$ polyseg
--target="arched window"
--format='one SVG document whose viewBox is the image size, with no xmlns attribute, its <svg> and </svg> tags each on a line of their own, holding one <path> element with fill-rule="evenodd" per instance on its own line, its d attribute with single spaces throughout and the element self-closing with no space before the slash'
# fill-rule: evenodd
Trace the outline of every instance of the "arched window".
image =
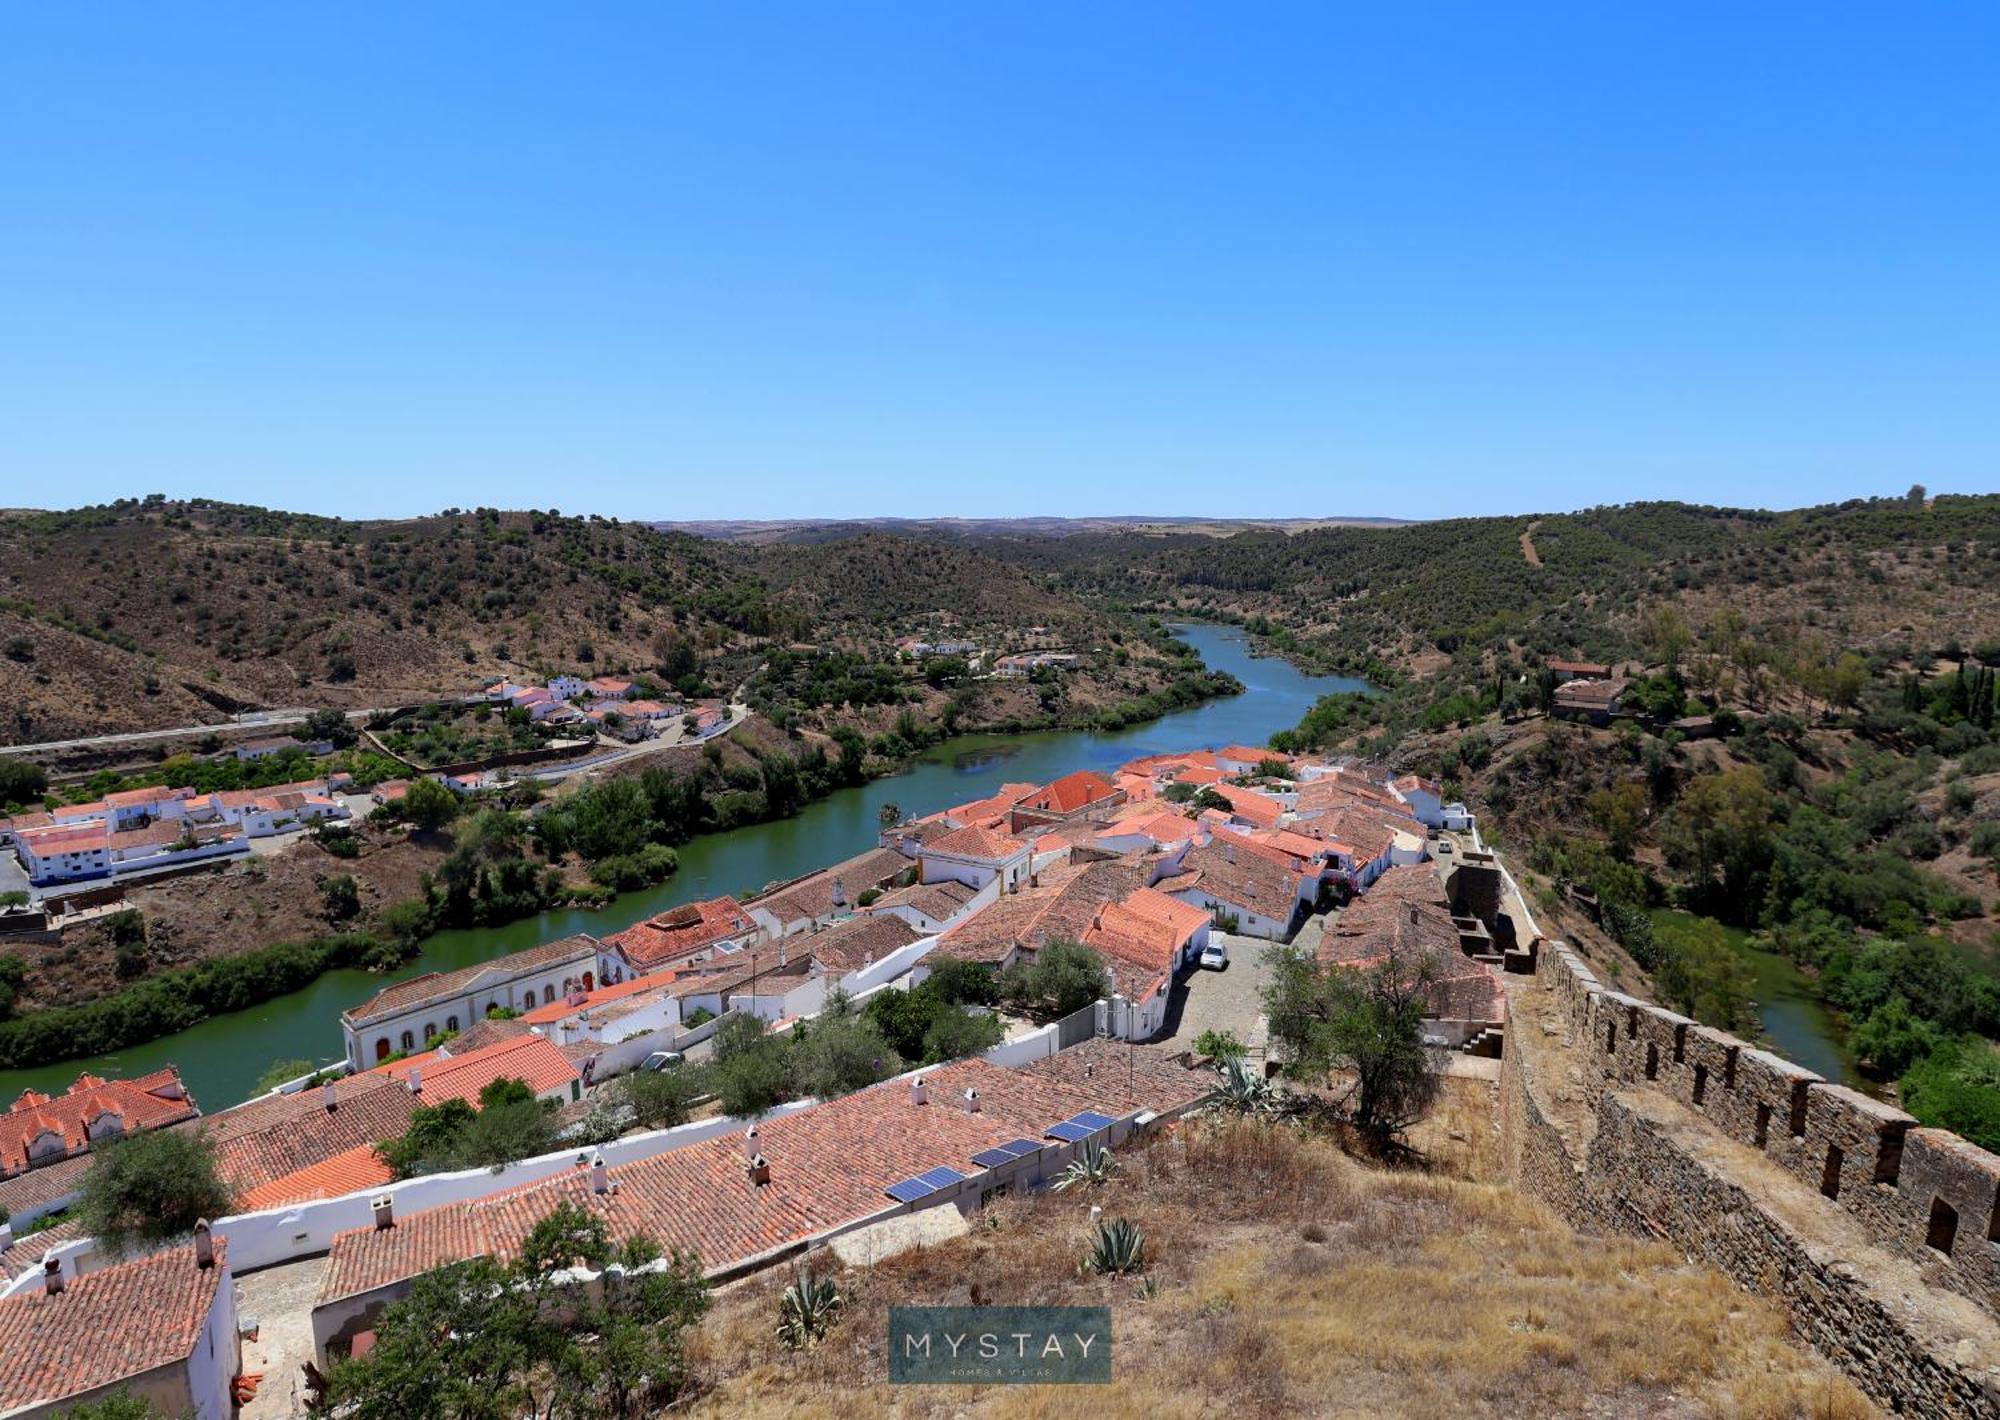
<svg viewBox="0 0 2000 1420">
<path fill-rule="evenodd" d="M 446 1029 L 456 1033 L 459 1029 L 459 1020 L 456 1015 L 452 1015 L 447 1018 Z"/>
<path fill-rule="evenodd" d="M 409 1052 L 414 1046 L 414 1038 L 412 1032 L 405 1030 L 401 1035 L 401 1049 L 405 1052 Z"/>
<path fill-rule="evenodd" d="M 586 992 L 592 991 L 595 986 L 595 978 L 593 973 L 589 972 L 585 972 L 582 979 L 583 989 Z"/>
<path fill-rule="evenodd" d="M 553 984 L 546 984 L 543 989 L 543 994 L 542 998 L 543 1004 L 552 1004 L 555 998 L 555 988 Z"/>
<path fill-rule="evenodd" d="M 424 1038 L 427 1043 L 437 1035 L 437 1026 L 433 1023 L 426 1022 L 424 1029 Z"/>
<path fill-rule="evenodd" d="M 382 1037 L 376 1042 L 375 1053 L 375 1058 L 377 1062 L 384 1060 L 391 1052 L 391 1043 L 387 1037 Z"/>
</svg>

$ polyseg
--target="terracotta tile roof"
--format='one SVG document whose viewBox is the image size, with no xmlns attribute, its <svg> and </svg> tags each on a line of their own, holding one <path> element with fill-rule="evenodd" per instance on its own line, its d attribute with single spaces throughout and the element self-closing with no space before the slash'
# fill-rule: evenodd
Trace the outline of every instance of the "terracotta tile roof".
<svg viewBox="0 0 2000 1420">
<path fill-rule="evenodd" d="M 1556 703 L 1587 708 L 1604 708 L 1615 702 L 1625 691 L 1629 682 L 1622 679 L 1590 680 L 1578 679 L 1556 687 L 1555 697 Z"/>
<path fill-rule="evenodd" d="M 537 1221 L 564 1200 L 604 1217 L 614 1237 L 648 1233 L 667 1248 L 691 1248 L 711 1272 L 898 1207 L 884 1192 L 890 1184 L 943 1164 L 972 1175 L 972 1155 L 1015 1136 L 1040 1137 L 1049 1124 L 1091 1107 L 1122 1115 L 1142 1107 L 1173 1111 L 1211 1092 L 1213 1075 L 1169 1069 L 1150 1057 L 1142 1074 L 1124 1052 L 1103 1052 L 1094 1042 L 1063 1054 L 1081 1057 L 1063 1070 L 1007 1070 L 974 1059 L 925 1072 L 930 1103 L 912 1104 L 907 1080 L 890 1081 L 759 1125 L 758 1148 L 772 1167 L 769 1183 L 755 1186 L 746 1178 L 744 1140 L 734 1133 L 608 1170 L 617 1192 L 595 1195 L 587 1167 L 541 1183 L 399 1219 L 392 1229 L 358 1229 L 335 1237 L 319 1296 L 322 1303 L 375 1290 L 442 1263 L 486 1253 L 509 1254 Z M 982 1109 L 971 1114 L 956 1103 L 967 1088 L 977 1089 Z"/>
<path fill-rule="evenodd" d="M 673 973 L 661 973 L 648 976 L 634 977 L 615 985 L 598 987 L 587 993 L 580 993 L 570 998 L 560 997 L 553 1002 L 523 1013 L 517 1020 L 530 1027 L 559 1021 L 582 1010 L 597 1007 L 635 994 L 658 990 L 665 980 L 670 980 Z"/>
<path fill-rule="evenodd" d="M 383 1017 L 399 1014 L 433 1002 L 444 1001 L 480 988 L 474 984 L 486 979 L 496 983 L 563 965 L 595 962 L 598 946 L 596 939 L 582 933 L 445 973 L 428 973 L 386 986 L 367 1001 L 342 1013 L 344 1021 L 357 1026 Z"/>
<path fill-rule="evenodd" d="M 59 854 L 107 848 L 110 836 L 107 825 L 100 821 L 86 824 L 59 824 L 44 828 L 23 830 L 17 833 L 17 839 L 37 857 L 47 857 Z"/>
<path fill-rule="evenodd" d="M 946 855 L 995 864 L 1011 859 L 1027 849 L 1028 845 L 1021 840 L 974 823 L 923 845 L 924 855 L 937 854 Z"/>
<path fill-rule="evenodd" d="M 1442 786 L 1435 780 L 1412 773 L 1403 775 L 1392 781 L 1390 786 L 1407 794 L 1412 791 L 1421 790 L 1433 796 L 1442 796 Z"/>
<path fill-rule="evenodd" d="M 56 1163 L 44 1165 L 0 1181 L 0 1206 L 11 1216 L 24 1216 L 33 1211 L 43 1210 L 76 1191 L 94 1161 L 88 1153 L 81 1153 Z"/>
<path fill-rule="evenodd" d="M 1153 889 L 1143 888 L 1124 899 L 1101 906 L 1081 939 L 1106 957 L 1121 988 L 1135 999 L 1144 1000 L 1167 983 L 1174 968 L 1176 954 L 1210 921 L 1205 911 Z"/>
<path fill-rule="evenodd" d="M 70 1281 L 61 1293 L 50 1296 L 37 1287 L 0 1302 L 0 1413 L 61 1401 L 189 1358 L 204 1331 L 226 1272 L 226 1240 L 217 1238 L 214 1266 L 198 1267 L 191 1244 L 174 1246 L 150 1255 L 110 1265 Z"/>
<path fill-rule="evenodd" d="M 150 786 L 130 790 L 118 791 L 106 794 L 103 801 L 107 808 L 127 808 L 172 801 L 185 801 L 193 797 L 195 791 L 186 787 L 172 789 L 160 786 Z"/>
<path fill-rule="evenodd" d="M 566 1087 L 581 1076 L 569 1059 L 546 1038 L 530 1033 L 459 1054 L 441 1055 L 424 1064 L 414 1061 L 395 1062 L 386 1068 L 390 1078 L 407 1083 L 413 1071 L 418 1072 L 418 1103 L 433 1107 L 453 1098 L 476 1106 L 483 1087 L 498 1079 L 520 1079 L 537 1095 Z"/>
<path fill-rule="evenodd" d="M 1142 835 L 1157 843 L 1170 844 L 1200 837 L 1201 827 L 1179 812 L 1157 811 L 1143 816 L 1121 819 L 1103 827 L 1095 834 L 1099 839 L 1126 837 L 1136 834 Z"/>
<path fill-rule="evenodd" d="M 1018 803 L 1019 808 L 1062 813 L 1076 812 L 1117 796 L 1118 788 L 1102 776 L 1090 771 L 1078 771 L 1056 780 Z"/>
<path fill-rule="evenodd" d="M 788 945 L 800 953 L 811 953 L 826 967 L 830 978 L 845 975 L 920 939 L 921 933 L 896 915 L 871 912 L 828 928 L 789 939 Z"/>
<path fill-rule="evenodd" d="M 161 1127 L 195 1117 L 198 1111 L 172 1066 L 135 1079 L 107 1081 L 90 1074 L 81 1074 L 61 1097 L 50 1097 L 35 1091 L 24 1091 L 0 1122 L 0 1176 L 14 1175 L 30 1168 L 30 1145 L 50 1134 L 61 1141 L 60 1157 L 88 1150 L 91 1128 L 108 1115 L 117 1116 L 119 1132 L 130 1133 Z"/>
<path fill-rule="evenodd" d="M 1284 812 L 1283 806 L 1271 797 L 1252 789 L 1224 784 L 1213 785 L 1214 790 L 1229 802 L 1233 816 L 1262 827 L 1274 827 Z"/>
<path fill-rule="evenodd" d="M 506 1018 L 482 1018 L 450 1039 L 442 1049 L 447 1057 L 460 1057 L 483 1047 L 522 1036 L 532 1032 L 532 1024 L 523 1017 Z"/>
<path fill-rule="evenodd" d="M 1217 758 L 1237 762 L 1246 762 L 1255 765 L 1269 760 L 1287 764 L 1291 762 L 1290 756 L 1268 747 L 1262 748 L 1239 745 L 1231 745 L 1218 752 Z"/>
<path fill-rule="evenodd" d="M 906 906 L 935 921 L 944 921 L 959 912 L 978 892 L 972 886 L 948 879 L 933 883 L 918 883 L 888 892 L 879 898 L 865 911 L 869 913 L 880 913 L 890 908 Z"/>
<path fill-rule="evenodd" d="M 44 1271 L 44 1255 L 51 1250 L 90 1235 L 80 1219 L 72 1218 L 45 1229 L 19 1237 L 6 1249 L 0 1252 L 0 1275 L 10 1279 Z"/>
<path fill-rule="evenodd" d="M 1549 670 L 1576 676 L 1591 677 L 1605 677 L 1611 673 L 1611 667 L 1601 663 L 1552 659 L 1545 663 Z"/>
<path fill-rule="evenodd" d="M 834 886 L 838 882 L 847 910 L 853 910 L 857 896 L 864 891 L 880 888 L 912 867 L 910 860 L 890 849 L 875 848 L 744 904 L 745 910 L 758 907 L 771 912 L 781 924 L 823 918 L 835 911 Z"/>
<path fill-rule="evenodd" d="M 394 1171 L 383 1161 L 374 1144 L 362 1144 L 245 1192 L 237 1199 L 240 1210 L 249 1212 L 335 1197 L 386 1184 L 394 1179 Z"/>
<path fill-rule="evenodd" d="M 1393 959 L 1413 969 L 1419 963 L 1425 964 L 1431 976 L 1429 1015 L 1440 1019 L 1491 1022 L 1501 1020 L 1504 1013 L 1504 991 L 1497 973 L 1488 965 L 1468 957 L 1458 948 L 1456 935 L 1447 917 L 1441 927 L 1434 914 L 1414 904 L 1391 907 L 1391 917 L 1363 933 L 1327 933 L 1317 953 L 1318 960 L 1364 970 Z"/>
<path fill-rule="evenodd" d="M 1128 802 L 1136 802 L 1156 797 L 1153 780 L 1143 775 L 1120 772 L 1114 778 L 1115 785 L 1126 793 Z"/>
<path fill-rule="evenodd" d="M 603 946 L 619 951 L 633 965 L 643 971 L 689 957 L 730 939 L 739 939 L 758 930 L 735 899 L 725 896 L 676 907 L 604 939 Z"/>
<path fill-rule="evenodd" d="M 944 933 L 936 950 L 961 959 L 1000 962 L 1018 948 L 1033 951 L 1050 940 L 1080 940 L 1102 905 L 1122 899 L 1146 885 L 1147 870 L 1135 857 L 1100 862 L 1063 864 L 1041 873 L 1039 883 L 1002 897 Z"/>
<path fill-rule="evenodd" d="M 1262 916 L 1285 920 L 1294 912 L 1298 901 L 1298 877 L 1281 864 L 1281 856 L 1223 832 L 1208 843 L 1191 846 L 1182 860 L 1182 874 L 1159 885 L 1168 892 L 1194 888 L 1230 906 L 1254 911 Z"/>
<path fill-rule="evenodd" d="M 1225 783 L 1230 776 L 1222 770 L 1210 767 L 1196 766 L 1177 771 L 1172 775 L 1173 781 L 1198 786 L 1213 786 Z"/>
<path fill-rule="evenodd" d="M 239 1196 L 359 1146 L 396 1138 L 405 1132 L 419 1102 L 401 1082 L 371 1072 L 335 1082 L 336 1109 L 326 1110 L 323 1089 L 314 1088 L 287 1095 L 254 1100 L 238 1108 L 221 1111 L 185 1128 L 199 1128 L 215 1141 L 221 1176 Z"/>
</svg>

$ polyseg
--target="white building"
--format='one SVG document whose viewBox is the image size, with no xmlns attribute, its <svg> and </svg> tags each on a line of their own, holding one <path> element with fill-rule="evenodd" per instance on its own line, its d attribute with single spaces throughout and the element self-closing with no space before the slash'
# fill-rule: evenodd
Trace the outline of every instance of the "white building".
<svg viewBox="0 0 2000 1420">
<path fill-rule="evenodd" d="M 558 699 L 566 701 L 583 695 L 588 688 L 588 683 L 579 677 L 567 674 L 550 677 L 546 684 L 547 690 Z"/>
<path fill-rule="evenodd" d="M 975 824 L 950 832 L 922 845 L 919 851 L 920 881 L 929 884 L 952 879 L 978 889 L 998 879 L 1003 892 L 1013 892 L 1031 871 L 1033 844 Z"/>
<path fill-rule="evenodd" d="M 346 1059 L 354 1070 L 369 1068 L 397 1052 L 414 1053 L 443 1032 L 467 1029 L 494 1007 L 523 1012 L 596 987 L 597 940 L 586 934 L 580 934 L 448 973 L 430 973 L 386 986 L 367 1001 L 341 1014 Z"/>
</svg>

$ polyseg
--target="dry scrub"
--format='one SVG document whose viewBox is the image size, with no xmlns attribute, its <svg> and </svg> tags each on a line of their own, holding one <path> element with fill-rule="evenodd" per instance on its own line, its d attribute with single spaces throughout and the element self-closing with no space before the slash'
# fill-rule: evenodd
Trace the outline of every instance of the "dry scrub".
<svg viewBox="0 0 2000 1420">
<path fill-rule="evenodd" d="M 697 1409 L 718 1416 L 1107 1416 L 1332 1415 L 1684 1415 L 1851 1417 L 1875 1412 L 1829 1365 L 1789 1342 L 1779 1313 L 1658 1245 L 1577 1236 L 1496 1178 L 1496 1148 L 1487 1087 L 1459 1084 L 1417 1141 L 1432 1152 L 1429 1170 L 1368 1169 L 1295 1127 L 1216 1118 L 1189 1122 L 1127 1158 L 1121 1179 L 1086 1198 L 1071 1192 L 1000 1201 L 974 1218 L 971 1236 L 838 1275 L 850 1302 L 837 1330 L 816 1353 L 784 1354 L 772 1336 L 781 1277 L 757 1279 L 726 1294 L 696 1340 L 697 1362 L 714 1388 Z M 1115 1309 L 1115 1386 L 1057 1388 L 890 1387 L 882 1383 L 889 1304 L 1109 1304 Z M 1078 1274 L 1092 1201 L 1138 1222 L 1147 1235 L 1147 1278 L 1108 1280 Z"/>
</svg>

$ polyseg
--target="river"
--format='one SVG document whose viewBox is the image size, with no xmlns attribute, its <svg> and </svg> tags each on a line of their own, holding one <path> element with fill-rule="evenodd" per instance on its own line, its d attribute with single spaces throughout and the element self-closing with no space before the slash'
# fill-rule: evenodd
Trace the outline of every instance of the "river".
<svg viewBox="0 0 2000 1420">
<path fill-rule="evenodd" d="M 1081 769 L 1107 770 L 1143 754 L 1234 743 L 1263 744 L 1274 731 L 1293 726 L 1320 695 L 1368 688 L 1358 679 L 1307 676 L 1277 657 L 1252 657 L 1240 629 L 1207 625 L 1176 627 L 1212 669 L 1229 671 L 1244 683 L 1246 692 L 1113 733 L 1065 732 L 960 737 L 935 746 L 902 774 L 836 792 L 791 818 L 698 838 L 679 849 L 680 871 L 661 886 L 622 895 L 602 910 L 557 910 L 502 927 L 439 932 L 427 940 L 418 958 L 388 977 L 357 971 L 331 971 L 299 991 L 127 1050 L 25 1071 L 0 1072 L 0 1099 L 11 1100 L 27 1087 L 59 1094 L 82 1071 L 128 1077 L 174 1063 L 199 1104 L 208 1111 L 243 1100 L 272 1061 L 288 1058 L 338 1059 L 342 1051 L 338 1015 L 392 980 L 431 971 L 450 970 L 580 931 L 602 936 L 682 902 L 728 893 L 742 897 L 862 851 L 876 839 L 881 805 L 894 802 L 906 814 L 920 815 L 988 795 L 1008 780 L 1043 783 Z"/>
</svg>

